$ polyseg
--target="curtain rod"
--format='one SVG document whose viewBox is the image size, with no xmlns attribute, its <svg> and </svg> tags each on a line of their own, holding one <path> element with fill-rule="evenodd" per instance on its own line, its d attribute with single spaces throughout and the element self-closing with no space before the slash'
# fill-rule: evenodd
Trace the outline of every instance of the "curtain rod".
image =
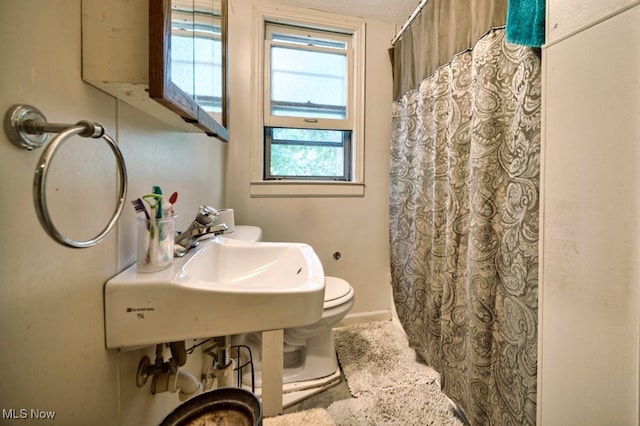
<svg viewBox="0 0 640 426">
<path fill-rule="evenodd" d="M 407 29 L 423 8 L 428 2 L 430 0 L 421 0 L 420 4 L 416 8 L 392 40 L 390 45 L 393 47 Z"/>
</svg>

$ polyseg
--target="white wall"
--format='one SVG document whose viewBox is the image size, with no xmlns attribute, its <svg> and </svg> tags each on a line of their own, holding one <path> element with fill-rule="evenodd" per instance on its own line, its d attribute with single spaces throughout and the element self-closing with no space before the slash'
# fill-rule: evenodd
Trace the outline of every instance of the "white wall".
<svg viewBox="0 0 640 426">
<path fill-rule="evenodd" d="M 550 0 L 549 7 L 550 44 L 545 48 L 545 114 L 541 301 L 539 424 L 638 424 L 639 375 L 638 224 L 640 205 L 638 188 L 640 92 L 639 36 L 639 1 L 589 2 Z M 368 23 L 367 79 L 366 188 L 365 198 L 250 198 L 249 193 L 249 116 L 251 69 L 250 0 L 232 0 L 230 13 L 231 144 L 227 145 L 201 135 L 181 134 L 81 81 L 80 1 L 74 0 L 3 0 L 0 5 L 0 113 L 16 102 L 38 106 L 51 121 L 70 123 L 85 118 L 103 123 L 119 141 L 129 168 L 129 199 L 146 192 L 153 183 L 180 192 L 178 228 L 186 227 L 200 202 L 236 208 L 238 222 L 263 226 L 266 239 L 303 241 L 312 244 L 325 264 L 326 273 L 348 279 L 357 291 L 353 314 L 362 315 L 390 310 L 388 252 L 388 149 L 390 134 L 390 118 L 391 80 L 386 48 L 395 31 L 391 25 L 373 21 Z M 31 194 L 33 170 L 41 151 L 27 152 L 12 146 L 0 131 L 0 179 L 4 204 L 0 212 L 3 243 L 0 249 L 0 372 L 0 408 L 55 410 L 57 424 L 155 424 L 179 402 L 175 394 L 152 395 L 135 387 L 134 373 L 143 351 L 120 353 L 104 349 L 102 289 L 105 281 L 134 261 L 134 212 L 127 207 L 116 232 L 95 248 L 71 250 L 54 243 L 38 225 Z M 113 209 L 115 171 L 111 154 L 100 141 L 68 141 L 53 164 L 49 184 L 53 218 L 63 231 L 81 239 L 98 233 Z M 337 250 L 343 254 L 338 262 L 330 256 Z M 0 420 L 4 424 L 28 422 Z"/>
<path fill-rule="evenodd" d="M 313 247 L 322 261 L 327 275 L 339 276 L 349 281 L 355 290 L 355 304 L 349 316 L 354 321 L 391 318 L 388 221 L 389 214 L 388 193 L 389 148 L 391 133 L 391 119 L 392 87 L 391 68 L 387 50 L 395 33 L 394 25 L 377 21 L 367 21 L 366 60 L 365 197 L 356 198 L 250 198 L 250 144 L 252 135 L 258 133 L 251 129 L 251 104 L 260 100 L 251 98 L 252 65 L 252 0 L 235 0 L 231 2 L 229 19 L 230 61 L 229 67 L 231 92 L 230 130 L 234 141 L 229 147 L 229 162 L 226 197 L 228 206 L 235 209 L 237 223 L 253 224 L 263 227 L 265 240 L 306 242 Z M 342 256 L 338 261 L 332 257 L 334 252 L 340 252 Z"/>
<path fill-rule="evenodd" d="M 0 251 L 0 409 L 38 409 L 56 411 L 55 424 L 73 425 L 156 424 L 180 402 L 176 394 L 150 395 L 149 386 L 139 391 L 135 385 L 135 371 L 143 351 L 120 353 L 104 349 L 103 285 L 111 277 L 134 261 L 134 212 L 128 201 L 117 231 L 93 248 L 74 250 L 59 245 L 47 236 L 38 222 L 32 200 L 32 180 L 34 168 L 43 149 L 27 152 L 12 145 L 0 130 L 0 175 L 3 203 L 0 213 L 2 240 Z M 129 175 L 129 200 L 149 192 L 152 184 L 160 185 L 167 191 L 179 191 L 178 228 L 185 228 L 195 215 L 199 202 L 224 205 L 224 172 L 228 145 L 203 135 L 180 133 L 83 82 L 81 78 L 81 19 L 80 0 L 3 0 L 0 4 L 0 108 L 2 115 L 13 103 L 28 103 L 40 108 L 50 121 L 74 123 L 82 119 L 101 122 L 119 142 L 127 164 Z M 86 239 L 98 233 L 111 215 L 117 193 L 115 183 L 115 164 L 111 152 L 103 142 L 78 138 L 65 143 L 52 162 L 48 187 L 53 220 L 62 231 L 78 239 Z M 36 423 L 3 418 L 0 410 L 0 424 L 25 424 Z M 53 421 L 37 421 L 37 424 L 53 424 Z"/>
<path fill-rule="evenodd" d="M 364 198 L 251 199 L 248 194 L 249 172 L 249 111 L 250 53 L 250 3 L 246 0 L 231 0 L 230 23 L 231 142 L 226 144 L 202 135 L 181 133 L 81 81 L 81 13 L 79 0 L 3 0 L 0 4 L 0 112 L 4 113 L 14 103 L 29 103 L 41 109 L 50 121 L 74 123 L 82 118 L 103 123 L 121 147 L 129 170 L 129 200 L 149 191 L 152 184 L 159 184 L 168 192 L 179 191 L 178 229 L 188 226 L 200 203 L 236 208 L 236 222 L 263 226 L 266 239 L 304 241 L 314 246 L 324 263 L 327 273 L 348 279 L 356 289 L 357 303 L 352 312 L 370 317 L 390 315 L 388 241 L 388 150 L 390 134 L 391 74 L 386 48 L 395 31 L 392 25 L 373 21 L 368 24 L 367 76 L 366 193 Z M 14 147 L 0 131 L 0 174 L 4 204 L 0 212 L 3 242 L 0 254 L 0 335 L 4 339 L 0 354 L 0 409 L 35 409 L 56 411 L 56 424 L 153 425 L 180 403 L 175 394 L 149 395 L 149 385 L 141 391 L 135 387 L 135 371 L 143 353 L 153 358 L 153 349 L 123 353 L 104 349 L 103 284 L 135 260 L 134 211 L 127 205 L 116 231 L 96 247 L 80 250 L 62 247 L 49 238 L 38 223 L 31 195 L 33 171 L 42 150 L 28 152 Z M 78 239 L 88 239 L 102 229 L 114 209 L 116 195 L 115 164 L 111 153 L 103 142 L 76 138 L 64 144 L 51 166 L 48 188 L 53 220 L 62 231 Z M 187 366 L 193 372 L 199 372 L 201 360 L 194 355 Z M 28 423 L 2 418 L 0 424 Z M 331 257 L 336 250 L 343 254 L 338 262 Z"/>
<path fill-rule="evenodd" d="M 545 98 L 543 153 L 543 220 L 541 241 L 540 340 L 538 423 L 544 425 L 640 425 L 640 225 L 640 119 L 640 1 L 586 2 L 551 0 L 548 4 L 550 38 L 543 52 Z"/>
<path fill-rule="evenodd" d="M 547 0 L 547 38 L 546 42 L 547 46 L 563 38 L 571 36 L 577 32 L 621 12 L 622 10 L 635 4 L 637 4 L 637 0 Z"/>
</svg>

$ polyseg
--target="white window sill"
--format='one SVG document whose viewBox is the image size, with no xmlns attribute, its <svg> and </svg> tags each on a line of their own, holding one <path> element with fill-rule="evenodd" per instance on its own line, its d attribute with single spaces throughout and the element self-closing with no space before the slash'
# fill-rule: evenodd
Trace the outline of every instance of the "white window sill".
<svg viewBox="0 0 640 426">
<path fill-rule="evenodd" d="M 303 181 L 279 181 L 275 182 L 267 181 L 251 182 L 250 194 L 252 198 L 267 197 L 364 197 L 365 183 L 345 182 Z"/>
</svg>

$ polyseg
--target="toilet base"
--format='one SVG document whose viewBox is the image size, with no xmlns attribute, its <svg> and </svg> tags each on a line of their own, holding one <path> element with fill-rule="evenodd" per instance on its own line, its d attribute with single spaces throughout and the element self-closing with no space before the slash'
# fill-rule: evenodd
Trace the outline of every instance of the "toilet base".
<svg viewBox="0 0 640 426">
<path fill-rule="evenodd" d="M 338 368 L 333 374 L 319 379 L 302 381 L 291 383 L 283 384 L 283 408 L 287 408 L 299 402 L 339 384 L 341 381 L 341 372 Z M 256 386 L 255 393 L 258 397 L 261 397 L 262 388 Z M 243 389 L 251 390 L 251 386 L 243 385 Z"/>
<path fill-rule="evenodd" d="M 339 370 L 338 362 L 332 335 L 330 329 L 306 340 L 306 345 L 299 346 L 285 344 L 283 358 L 284 363 L 283 370 L 283 385 L 322 379 L 333 374 Z M 255 372 L 253 382 L 256 387 L 262 387 L 262 355 L 261 338 L 259 332 L 233 337 L 233 344 L 245 345 L 249 347 L 252 355 Z M 244 370 L 242 377 L 243 384 L 250 386 L 252 381 L 250 371 Z"/>
</svg>

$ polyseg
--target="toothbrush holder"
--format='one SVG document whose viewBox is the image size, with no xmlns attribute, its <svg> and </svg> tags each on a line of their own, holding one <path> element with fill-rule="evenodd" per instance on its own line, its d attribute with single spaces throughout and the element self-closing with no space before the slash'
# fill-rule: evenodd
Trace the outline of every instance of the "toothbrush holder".
<svg viewBox="0 0 640 426">
<path fill-rule="evenodd" d="M 176 215 L 164 218 L 157 219 L 155 218 L 147 219 L 143 217 L 137 217 L 137 271 L 145 273 L 158 271 L 169 267 L 173 261 L 174 251 L 175 231 Z"/>
</svg>

